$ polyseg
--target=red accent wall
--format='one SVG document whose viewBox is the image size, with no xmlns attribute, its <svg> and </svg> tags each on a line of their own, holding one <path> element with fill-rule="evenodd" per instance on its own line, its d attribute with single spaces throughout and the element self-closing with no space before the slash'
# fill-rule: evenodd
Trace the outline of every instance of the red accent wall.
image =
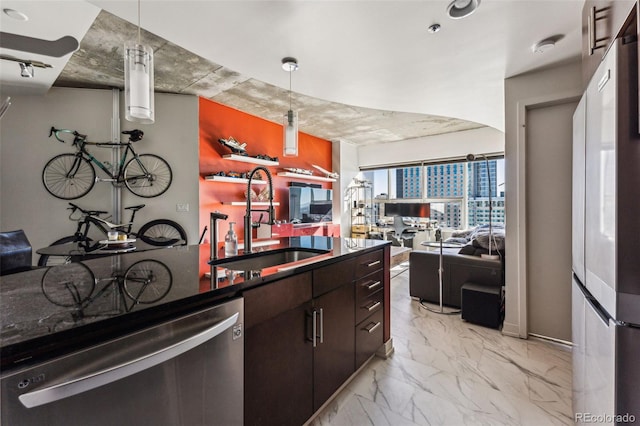
<svg viewBox="0 0 640 426">
<path fill-rule="evenodd" d="M 231 153 L 230 149 L 222 145 L 217 139 L 232 137 L 240 143 L 247 143 L 246 149 L 249 156 L 264 154 L 278 158 L 280 166 L 267 166 L 273 176 L 274 192 L 274 201 L 279 202 L 280 206 L 275 208 L 277 220 L 288 219 L 288 190 L 289 182 L 296 181 L 321 184 L 323 188 L 332 188 L 331 183 L 276 176 L 285 166 L 312 170 L 316 176 L 321 174 L 311 165 L 315 164 L 327 170 L 332 170 L 332 145 L 330 141 L 299 132 L 299 157 L 283 157 L 283 126 L 203 98 L 199 98 L 199 159 L 200 233 L 209 223 L 209 213 L 216 210 L 229 215 L 229 219 L 219 225 L 219 240 L 223 240 L 230 220 L 236 222 L 235 227 L 239 240 L 243 240 L 243 222 L 245 206 L 231 206 L 222 202 L 245 201 L 246 184 L 214 182 L 203 180 L 206 175 L 221 171 L 249 172 L 258 165 L 223 159 L 223 155 Z M 254 184 L 253 189 L 258 193 L 266 186 Z M 254 220 L 258 220 L 259 214 L 254 213 Z M 208 231 L 204 241 L 209 242 Z"/>
</svg>

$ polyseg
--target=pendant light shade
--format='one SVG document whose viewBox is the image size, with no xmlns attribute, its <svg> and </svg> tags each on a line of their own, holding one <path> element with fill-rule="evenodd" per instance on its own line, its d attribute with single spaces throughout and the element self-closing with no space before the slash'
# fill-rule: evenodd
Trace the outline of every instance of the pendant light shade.
<svg viewBox="0 0 640 426">
<path fill-rule="evenodd" d="M 297 59 L 290 57 L 282 58 L 282 66 L 285 71 L 289 72 L 289 110 L 284 114 L 283 127 L 283 155 L 287 157 L 298 156 L 298 116 L 297 112 L 293 111 L 291 105 L 291 74 L 298 69 Z"/>
<path fill-rule="evenodd" d="M 284 127 L 284 147 L 283 156 L 298 156 L 298 117 L 297 112 L 290 110 L 284 114 L 283 129 Z"/>
<path fill-rule="evenodd" d="M 125 95 L 126 117 L 127 121 L 132 121 L 149 124 L 154 122 L 154 84 L 153 61 L 153 51 L 149 47 L 135 43 L 127 43 L 125 46 Z"/>
<path fill-rule="evenodd" d="M 136 42 L 127 42 L 124 47 L 125 91 L 125 117 L 128 121 L 132 121 L 147 124 L 154 123 L 154 79 L 153 48 L 140 44 L 140 0 L 138 0 L 138 34 Z"/>
</svg>

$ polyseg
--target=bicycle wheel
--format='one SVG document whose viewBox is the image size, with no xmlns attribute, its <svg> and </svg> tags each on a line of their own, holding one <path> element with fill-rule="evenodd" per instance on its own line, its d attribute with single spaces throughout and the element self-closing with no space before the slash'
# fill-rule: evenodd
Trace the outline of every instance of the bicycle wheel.
<svg viewBox="0 0 640 426">
<path fill-rule="evenodd" d="M 71 256 L 67 256 L 49 255 L 44 254 L 40 256 L 38 262 L 38 266 L 54 266 L 66 264 L 71 262 Z M 59 245 L 69 243 L 76 242 L 76 236 L 67 236 L 55 241 L 55 242 L 50 245 L 51 246 Z M 88 239 L 88 243 L 91 243 L 92 239 Z"/>
<path fill-rule="evenodd" d="M 136 235 L 146 243 L 156 246 L 185 245 L 187 244 L 187 235 L 183 228 L 177 223 L 171 220 L 165 219 L 158 219 L 149 222 L 142 226 Z"/>
<path fill-rule="evenodd" d="M 90 298 L 95 288 L 95 276 L 87 266 L 80 262 L 75 262 L 68 265 L 62 265 L 51 267 L 44 274 L 41 281 L 42 290 L 45 297 L 51 302 L 57 305 L 65 307 L 72 307 L 79 306 L 85 301 Z"/>
<path fill-rule="evenodd" d="M 42 178 L 46 190 L 52 195 L 61 199 L 70 200 L 79 198 L 87 194 L 93 187 L 95 183 L 95 170 L 89 161 L 78 155 L 70 154 L 60 154 L 49 161 L 43 169 Z"/>
<path fill-rule="evenodd" d="M 167 266 L 160 262 L 155 260 L 143 260 L 135 263 L 128 268 L 124 277 L 124 291 L 131 299 L 138 303 L 147 304 L 157 302 L 166 296 L 172 285 L 172 275 Z"/>
<path fill-rule="evenodd" d="M 124 182 L 127 187 L 132 193 L 141 197 L 148 198 L 159 196 L 168 189 L 172 181 L 172 172 L 170 166 L 165 160 L 158 156 L 153 154 L 142 154 L 136 158 L 132 158 L 126 165 L 124 171 Z"/>
</svg>

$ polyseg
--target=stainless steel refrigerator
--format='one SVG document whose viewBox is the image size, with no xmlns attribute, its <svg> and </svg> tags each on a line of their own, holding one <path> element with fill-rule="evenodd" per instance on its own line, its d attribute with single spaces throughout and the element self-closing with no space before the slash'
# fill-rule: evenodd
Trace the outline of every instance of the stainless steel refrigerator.
<svg viewBox="0 0 640 426">
<path fill-rule="evenodd" d="M 607 54 L 591 81 L 574 114 L 573 159 L 573 231 L 572 336 L 573 344 L 573 408 L 576 424 L 623 424 L 633 420 L 640 422 L 640 136 L 638 132 L 638 81 L 637 40 L 628 38 L 617 40 Z"/>
</svg>

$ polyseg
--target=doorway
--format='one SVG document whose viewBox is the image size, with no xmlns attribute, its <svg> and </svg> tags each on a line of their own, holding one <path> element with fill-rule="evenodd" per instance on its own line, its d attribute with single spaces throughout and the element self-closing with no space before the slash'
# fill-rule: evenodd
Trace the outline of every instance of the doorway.
<svg viewBox="0 0 640 426">
<path fill-rule="evenodd" d="M 532 106 L 526 110 L 526 208 L 527 296 L 527 321 L 529 334 L 569 342 L 571 338 L 571 204 L 572 178 L 572 129 L 573 117 L 578 101 L 572 99 Z"/>
</svg>

